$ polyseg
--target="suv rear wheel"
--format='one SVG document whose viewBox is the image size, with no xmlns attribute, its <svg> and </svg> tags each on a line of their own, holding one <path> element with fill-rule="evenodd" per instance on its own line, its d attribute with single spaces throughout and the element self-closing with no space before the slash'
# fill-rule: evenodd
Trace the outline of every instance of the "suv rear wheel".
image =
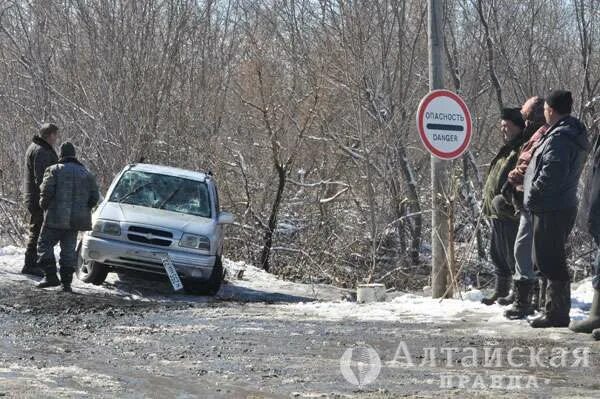
<svg viewBox="0 0 600 399">
<path fill-rule="evenodd" d="M 224 276 L 224 272 L 222 262 L 220 257 L 217 257 L 213 270 L 209 279 L 207 280 L 189 279 L 183 282 L 185 291 L 191 294 L 197 295 L 214 296 L 219 292 Z"/>
<path fill-rule="evenodd" d="M 108 272 L 108 268 L 104 264 L 94 261 L 89 260 L 84 262 L 81 252 L 81 248 L 82 244 L 80 240 L 77 249 L 77 263 L 76 272 L 78 279 L 84 282 L 89 283 L 96 285 L 101 285 L 105 280 L 107 276 Z"/>
</svg>

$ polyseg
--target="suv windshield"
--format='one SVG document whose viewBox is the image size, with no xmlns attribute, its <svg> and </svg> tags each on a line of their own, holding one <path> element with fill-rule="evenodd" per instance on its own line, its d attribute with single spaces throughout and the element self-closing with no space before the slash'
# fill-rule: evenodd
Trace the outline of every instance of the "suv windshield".
<svg viewBox="0 0 600 399">
<path fill-rule="evenodd" d="M 181 213 L 204 217 L 211 217 L 210 197 L 206 183 L 198 181 L 172 176 L 130 170 L 124 173 L 111 195 L 108 201 L 166 210 Z"/>
</svg>

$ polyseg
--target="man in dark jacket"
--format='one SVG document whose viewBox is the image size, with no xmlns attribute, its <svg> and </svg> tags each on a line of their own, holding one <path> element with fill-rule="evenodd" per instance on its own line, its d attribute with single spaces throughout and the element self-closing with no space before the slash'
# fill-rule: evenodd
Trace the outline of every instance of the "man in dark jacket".
<svg viewBox="0 0 600 399">
<path fill-rule="evenodd" d="M 493 294 L 489 297 L 482 299 L 482 304 L 491 305 L 496 302 L 499 298 L 508 296 L 515 264 L 514 251 L 514 245 L 518 227 L 518 219 L 515 215 L 515 210 L 512 204 L 506 202 L 502 194 L 502 189 L 507 181 L 509 172 L 515 167 L 520 148 L 526 139 L 523 135 L 524 121 L 518 108 L 504 108 L 501 114 L 501 129 L 505 143 L 491 163 L 484 188 L 483 209 L 484 215 L 490 219 L 491 225 L 491 235 L 490 254 L 495 267 L 495 288 Z"/>
<path fill-rule="evenodd" d="M 91 230 L 91 211 L 99 200 L 99 192 L 95 177 L 76 159 L 74 146 L 67 142 L 61 146 L 59 163 L 47 169 L 42 183 L 40 197 L 40 206 L 45 212 L 45 217 L 38 245 L 39 264 L 44 268 L 45 278 L 37 287 L 42 288 L 58 286 L 62 283 L 64 292 L 71 292 L 71 283 L 77 260 L 76 249 L 78 231 Z M 61 280 L 59 281 L 53 256 L 54 247 L 58 242 L 61 247 L 60 262 L 60 270 Z"/>
<path fill-rule="evenodd" d="M 533 260 L 539 271 L 548 281 L 545 310 L 542 316 L 530 321 L 531 326 L 535 328 L 558 327 L 565 327 L 569 325 L 569 314 L 571 305 L 570 290 L 570 277 L 566 259 L 566 242 L 575 222 L 577 211 L 577 187 L 590 147 L 584 125 L 577 118 L 570 116 L 573 101 L 570 91 L 556 90 L 549 95 L 544 106 L 545 117 L 549 128 L 534 153 L 524 178 L 524 205 L 532 213 L 533 229 Z"/>
<path fill-rule="evenodd" d="M 50 166 L 58 163 L 58 157 L 53 147 L 57 144 L 59 134 L 57 125 L 47 123 L 41 127 L 39 135 L 34 136 L 31 144 L 28 148 L 26 154 L 26 158 L 24 186 L 25 203 L 30 214 L 28 242 L 26 248 L 25 263 L 21 273 L 42 276 L 43 272 L 37 264 L 37 244 L 43 221 L 43 212 L 39 205 L 40 186 L 44 176 L 45 170 Z"/>
<path fill-rule="evenodd" d="M 589 196 L 588 201 L 588 208 L 586 213 L 588 230 L 598 247 L 600 244 L 600 135 L 598 135 L 594 144 L 593 157 L 593 169 L 587 184 L 586 190 Z M 581 321 L 572 321 L 569 326 L 572 331 L 580 333 L 592 333 L 595 340 L 600 340 L 600 250 L 594 262 L 594 276 L 592 280 L 592 285 L 594 289 L 594 294 L 593 301 L 588 318 Z"/>
</svg>

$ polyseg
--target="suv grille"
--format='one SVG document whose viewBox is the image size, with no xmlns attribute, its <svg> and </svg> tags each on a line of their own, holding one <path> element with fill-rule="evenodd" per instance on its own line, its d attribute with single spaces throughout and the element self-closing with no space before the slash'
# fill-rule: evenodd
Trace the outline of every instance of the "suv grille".
<svg viewBox="0 0 600 399">
<path fill-rule="evenodd" d="M 149 228 L 138 226 L 129 226 L 129 232 L 127 236 L 129 240 L 134 242 L 152 245 L 167 247 L 171 246 L 173 235 L 171 232 Z"/>
<path fill-rule="evenodd" d="M 174 237 L 173 236 L 171 232 L 154 229 L 145 227 L 137 226 L 130 226 L 129 228 L 129 232 L 147 234 L 151 234 L 155 236 L 170 238 Z"/>
<path fill-rule="evenodd" d="M 171 245 L 171 241 L 162 239 L 154 238 L 149 239 L 143 236 L 136 235 L 132 234 L 128 234 L 128 238 L 130 241 L 137 242 L 141 243 L 167 247 Z"/>
</svg>

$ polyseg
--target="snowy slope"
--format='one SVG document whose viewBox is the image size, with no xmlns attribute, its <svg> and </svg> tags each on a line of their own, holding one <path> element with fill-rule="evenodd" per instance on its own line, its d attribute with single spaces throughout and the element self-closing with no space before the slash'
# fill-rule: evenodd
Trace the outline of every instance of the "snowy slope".
<svg viewBox="0 0 600 399">
<path fill-rule="evenodd" d="M 233 279 L 223 286 L 217 297 L 222 300 L 264 302 L 280 304 L 277 310 L 280 315 L 299 315 L 310 318 L 322 318 L 330 320 L 351 319 L 366 321 L 375 320 L 383 321 L 410 320 L 417 322 L 454 322 L 474 318 L 492 323 L 505 323 L 502 313 L 504 309 L 500 305 L 486 306 L 479 303 L 483 293 L 475 289 L 463 294 L 463 299 L 447 299 L 442 301 L 411 293 L 390 295 L 386 303 L 360 304 L 343 300 L 348 291 L 331 286 L 300 284 L 282 280 L 253 266 L 240 262 L 225 261 L 225 266 L 231 276 L 235 276 L 239 270 L 244 270 L 242 279 Z M 101 286 L 95 286 L 83 283 L 75 279 L 73 286 L 77 292 L 105 295 L 115 295 L 133 300 L 203 302 L 215 300 L 211 298 L 189 296 L 173 292 L 168 283 L 141 280 L 134 278 L 122 280 L 115 274 L 110 273 L 106 283 Z M 30 278 L 19 273 L 23 261 L 24 249 L 10 246 L 0 249 L 0 281 L 34 281 Z M 575 319 L 584 318 L 593 298 L 591 279 L 586 280 L 573 284 L 571 317 Z"/>
<path fill-rule="evenodd" d="M 319 300 L 338 300 L 347 294 L 347 290 L 321 284 L 299 284 L 279 279 L 275 276 L 253 266 L 244 263 L 225 260 L 224 264 L 229 276 L 235 276 L 239 270 L 243 270 L 243 279 L 229 278 L 228 283 L 223 285 L 217 297 L 223 300 L 259 302 L 293 302 Z M 192 296 L 174 292 L 168 282 L 150 281 L 128 276 L 122 279 L 114 273 L 109 273 L 106 282 L 100 286 L 83 283 L 74 277 L 73 287 L 76 292 L 106 295 L 115 295 L 128 299 L 146 301 L 168 301 L 205 302 L 213 300 L 212 298 Z M 33 284 L 37 282 L 34 278 L 20 274 L 24 259 L 25 249 L 12 246 L 0 248 L 0 282 L 15 281 L 29 281 Z M 57 260 L 59 256 L 59 250 L 57 246 L 56 252 Z"/>
</svg>

